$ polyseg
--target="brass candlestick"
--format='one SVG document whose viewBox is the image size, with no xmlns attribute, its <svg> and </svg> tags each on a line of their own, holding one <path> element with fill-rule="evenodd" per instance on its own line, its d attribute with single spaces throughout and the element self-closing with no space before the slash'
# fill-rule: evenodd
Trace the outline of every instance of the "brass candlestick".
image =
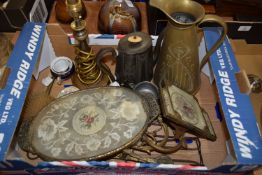
<svg viewBox="0 0 262 175">
<path fill-rule="evenodd" d="M 66 5 L 70 16 L 74 19 L 70 26 L 71 26 L 75 38 L 79 43 L 75 50 L 76 54 L 75 62 L 76 66 L 76 70 L 77 76 L 81 83 L 88 86 L 97 83 L 101 78 L 102 74 L 99 68 L 97 67 L 95 59 L 95 54 L 92 49 L 92 48 L 88 46 L 88 33 L 86 29 L 86 21 L 82 19 L 81 14 L 82 7 L 81 0 L 66 0 Z"/>
</svg>

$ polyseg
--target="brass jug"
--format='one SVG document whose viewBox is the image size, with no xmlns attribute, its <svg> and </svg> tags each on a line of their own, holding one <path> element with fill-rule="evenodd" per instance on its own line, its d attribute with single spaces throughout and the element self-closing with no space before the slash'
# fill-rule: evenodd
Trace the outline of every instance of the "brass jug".
<svg viewBox="0 0 262 175">
<path fill-rule="evenodd" d="M 150 5 L 159 9 L 165 13 L 168 18 L 168 23 L 166 27 L 159 36 L 156 47 L 155 55 L 158 60 L 155 71 L 154 78 L 154 82 L 159 86 L 162 81 L 169 82 L 191 94 L 195 94 L 198 90 L 200 86 L 200 71 L 207 61 L 209 57 L 220 45 L 223 41 L 227 31 L 226 25 L 221 18 L 215 15 L 205 15 L 205 10 L 199 3 L 189 0 L 150 0 Z M 197 32 L 199 29 L 199 25 L 206 22 L 215 22 L 222 26 L 223 30 L 220 37 L 211 49 L 207 53 L 201 63 L 199 63 L 198 50 L 199 41 Z"/>
</svg>

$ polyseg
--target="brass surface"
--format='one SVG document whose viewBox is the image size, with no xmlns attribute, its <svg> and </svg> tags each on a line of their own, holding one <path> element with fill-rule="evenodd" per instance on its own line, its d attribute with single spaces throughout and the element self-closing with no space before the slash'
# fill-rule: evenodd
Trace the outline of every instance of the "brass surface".
<svg viewBox="0 0 262 175">
<path fill-rule="evenodd" d="M 76 64 L 77 77 L 83 84 L 90 85 L 94 84 L 100 80 L 101 76 L 102 76 L 101 71 L 97 66 L 95 59 L 95 54 L 92 50 L 92 49 L 88 52 L 86 52 L 77 48 L 76 49 L 76 53 L 77 55 L 75 60 Z"/>
<path fill-rule="evenodd" d="M 196 94 L 200 87 L 200 71 L 205 63 L 207 62 L 209 57 L 221 44 L 226 34 L 227 29 L 226 25 L 220 17 L 213 15 L 206 15 L 203 7 L 196 2 L 189 0 L 150 0 L 150 5 L 156 7 L 166 14 L 168 18 L 168 23 L 162 34 L 160 36 L 157 42 L 156 52 L 158 52 L 156 57 L 158 60 L 154 76 L 154 81 L 158 86 L 164 80 L 173 84 L 191 94 Z M 199 39 L 197 33 L 199 29 L 199 25 L 206 22 L 216 22 L 224 28 L 220 37 L 211 49 L 207 53 L 200 64 L 199 62 L 198 51 Z"/>
<path fill-rule="evenodd" d="M 203 165 L 203 160 L 201 152 L 201 145 L 198 137 L 189 137 L 175 131 L 181 129 L 178 127 L 172 129 L 168 126 L 158 128 L 157 126 L 161 125 L 159 119 L 162 117 L 160 117 L 148 126 L 147 132 L 143 135 L 142 139 L 133 146 L 129 148 L 124 149 L 121 153 L 114 157 L 114 159 L 129 161 L 141 162 L 150 163 L 165 163 L 172 164 L 176 163 L 181 164 L 185 163 L 193 165 Z M 188 152 L 192 152 L 197 151 L 199 154 L 199 162 L 190 160 L 182 159 L 176 159 L 170 158 L 171 154 L 175 155 L 178 150 L 187 150 Z M 192 142 L 189 148 L 186 142 L 189 138 L 196 145 L 192 147 Z M 151 127 L 156 128 L 151 131 L 149 131 Z M 179 137 L 181 139 L 175 139 Z M 173 135 L 169 133 L 173 133 Z"/>
<path fill-rule="evenodd" d="M 66 0 L 66 2 L 65 2 L 70 16 L 74 18 L 75 19 L 79 18 L 79 17 L 81 18 L 82 7 L 81 0 Z"/>
</svg>

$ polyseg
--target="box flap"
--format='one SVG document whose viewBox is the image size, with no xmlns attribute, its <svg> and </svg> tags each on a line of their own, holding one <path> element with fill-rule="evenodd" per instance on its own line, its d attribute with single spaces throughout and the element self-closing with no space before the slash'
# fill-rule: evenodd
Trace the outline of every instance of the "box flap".
<svg viewBox="0 0 262 175">
<path fill-rule="evenodd" d="M 44 23 L 26 23 L 23 28 L 18 39 L 11 55 L 7 64 L 7 67 L 11 70 L 5 87 L 0 90 L 0 161 L 4 160 L 6 155 L 14 133 L 23 107 L 24 102 L 28 89 L 34 68 L 38 58 L 39 53 L 40 53 L 45 32 L 46 24 Z"/>
<path fill-rule="evenodd" d="M 250 97 L 246 94 L 242 94 L 239 89 L 235 74 L 240 71 L 239 67 L 237 63 L 228 39 L 227 37 L 224 42 L 216 52 L 210 57 L 210 61 L 211 65 L 215 78 L 221 104 L 227 126 L 233 145 L 236 156 L 238 163 L 243 164 L 262 164 L 262 142 L 255 116 L 251 102 Z M 206 44 L 207 49 L 209 50 L 217 40 L 220 35 L 220 31 L 216 28 L 205 28 L 204 33 Z"/>
</svg>

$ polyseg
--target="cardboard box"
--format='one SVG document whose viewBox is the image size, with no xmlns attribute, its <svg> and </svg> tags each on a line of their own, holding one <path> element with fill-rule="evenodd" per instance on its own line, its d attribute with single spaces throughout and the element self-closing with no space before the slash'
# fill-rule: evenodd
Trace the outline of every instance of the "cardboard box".
<svg viewBox="0 0 262 175">
<path fill-rule="evenodd" d="M 252 21 L 252 19 L 243 21 L 239 20 L 233 20 L 227 21 L 228 31 L 228 36 L 232 39 L 244 39 L 249 44 L 262 44 L 262 36 L 260 32 L 262 29 L 262 24 L 261 20 L 259 21 Z"/>
<path fill-rule="evenodd" d="M 260 44 L 248 44 L 243 40 L 234 40 L 232 43 L 234 53 L 235 53 L 237 60 L 238 63 L 241 70 L 246 72 L 246 74 L 252 74 L 257 76 L 261 78 L 262 76 L 262 62 L 261 58 L 262 52 L 262 45 Z M 262 124 L 262 120 L 261 122 L 262 116 L 262 93 L 254 94 L 256 93 L 252 93 L 251 92 L 250 97 L 255 114 L 260 130 L 261 132 Z"/>
<path fill-rule="evenodd" d="M 202 74 L 202 85 L 197 97 L 202 107 L 207 111 L 209 115 L 217 136 L 217 140 L 213 142 L 201 139 L 203 159 L 206 166 L 192 166 L 185 164 L 155 164 L 128 162 L 100 161 L 76 161 L 44 162 L 38 159 L 33 161 L 28 159 L 23 151 L 17 146 L 16 134 L 19 124 L 23 119 L 20 115 L 22 110 L 25 97 L 37 92 L 43 88 L 41 81 L 49 72 L 48 68 L 39 74 L 38 80 L 30 79 L 34 69 L 36 74 L 48 65 L 53 53 L 57 56 L 67 56 L 74 59 L 74 48 L 68 42 L 68 37 L 58 24 L 27 23 L 24 27 L 17 41 L 13 52 L 10 58 L 7 66 L 11 69 L 6 85 L 0 92 L 0 122 L 0 173 L 7 174 L 65 174 L 77 174 L 81 173 L 86 174 L 174 174 L 219 174 L 224 173 L 243 174 L 257 168 L 262 162 L 262 144 L 256 122 L 255 117 L 249 97 L 244 94 L 240 94 L 234 76 L 234 71 L 239 70 L 228 40 L 220 48 L 211 58 L 211 63 L 215 77 L 221 106 L 225 117 L 218 118 L 216 114 L 215 105 L 217 101 L 214 89 L 209 83 L 208 78 Z M 218 36 L 220 32 L 216 29 L 205 29 L 205 34 L 207 47 L 209 48 Z M 198 161 L 197 153 L 182 150 L 172 155 L 175 158 L 187 158 Z M 235 98 L 235 102 L 231 97 L 232 106 L 226 104 L 227 100 L 223 90 L 225 85 L 220 82 L 228 82 L 232 83 L 226 85 L 227 89 L 231 88 Z M 52 91 L 52 95 L 56 95 L 63 86 L 58 86 Z M 101 48 L 101 46 L 94 46 L 95 50 Z M 242 105 L 250 107 L 246 110 Z M 45 65 L 41 69 L 38 65 Z M 33 41 L 31 37 L 36 37 Z M 222 62 L 224 67 L 221 69 Z M 41 57 L 50 59 L 41 59 Z M 230 69 L 233 65 L 234 69 Z"/>
<path fill-rule="evenodd" d="M 223 0 L 219 0 L 221 1 L 217 1 L 216 8 L 216 14 L 223 17 L 227 24 L 228 28 L 228 36 L 232 39 L 244 39 L 249 44 L 262 44 L 262 37 L 260 33 L 262 29 L 262 24 L 261 11 L 262 5 L 260 0 L 260 2 L 256 0 L 247 1 L 245 0 L 241 1 Z"/>
<path fill-rule="evenodd" d="M 222 46 L 211 57 L 210 61 L 211 65 L 215 78 L 218 91 L 220 102 L 230 136 L 234 149 L 235 155 L 239 163 L 245 165 L 257 165 L 261 164 L 262 159 L 261 154 L 261 136 L 260 132 L 261 128 L 259 128 L 257 119 L 261 118 L 261 113 L 256 112 L 255 116 L 254 109 L 252 103 L 261 107 L 262 100 L 261 95 L 251 94 L 257 97 L 251 101 L 249 94 L 244 93 L 240 91 L 240 87 L 243 82 L 239 82 L 236 77 L 239 72 L 240 72 L 240 68 L 235 58 L 234 53 L 230 46 L 230 42 L 227 40 L 225 40 Z M 262 67 L 262 61 L 255 58 L 252 58 L 246 54 L 244 64 L 242 60 L 241 68 L 245 69 L 249 68 L 249 72 L 257 75 L 261 77 L 261 71 L 255 67 Z M 205 29 L 205 39 L 208 50 L 212 46 L 218 37 L 217 32 L 212 29 Z M 241 52 L 236 56 L 240 58 Z M 236 44 L 238 47 L 240 46 Z"/>
<path fill-rule="evenodd" d="M 18 0 L 20 1 L 14 0 L 10 0 L 3 3 L 5 4 L 0 5 L 0 22 L 1 20 L 0 27 L 0 32 L 13 32 L 22 29 L 23 25 L 27 22 L 31 21 L 36 22 L 45 22 L 47 19 L 49 10 L 51 9 L 53 3 L 52 0 Z"/>
</svg>

